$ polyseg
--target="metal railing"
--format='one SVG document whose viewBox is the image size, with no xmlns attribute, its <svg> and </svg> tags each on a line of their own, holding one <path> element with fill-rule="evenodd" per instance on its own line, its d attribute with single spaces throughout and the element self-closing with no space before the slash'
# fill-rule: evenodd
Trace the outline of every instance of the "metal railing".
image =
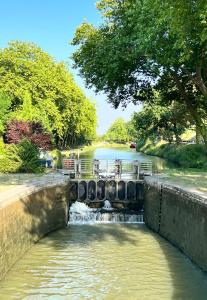
<svg viewBox="0 0 207 300">
<path fill-rule="evenodd" d="M 61 173 L 73 176 L 75 178 L 80 178 L 85 176 L 89 176 L 97 178 L 121 178 L 125 176 L 130 176 L 139 179 L 141 175 L 152 175 L 152 161 L 143 161 L 123 159 L 108 160 L 88 159 L 62 159 L 62 164 L 63 168 Z"/>
</svg>

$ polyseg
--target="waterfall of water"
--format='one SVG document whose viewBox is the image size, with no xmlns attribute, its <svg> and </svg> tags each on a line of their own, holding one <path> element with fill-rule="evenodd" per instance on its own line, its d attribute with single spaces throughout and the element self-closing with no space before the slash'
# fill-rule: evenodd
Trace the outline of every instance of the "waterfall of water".
<svg viewBox="0 0 207 300">
<path fill-rule="evenodd" d="M 77 201 L 71 205 L 69 212 L 69 220 L 68 224 L 80 224 L 101 223 L 143 223 L 143 216 L 142 214 L 138 214 L 126 212 L 125 211 L 119 212 L 114 209 L 111 207 L 111 203 L 107 200 L 105 200 L 104 207 L 101 209 L 96 209 L 88 207 L 86 204 Z"/>
<path fill-rule="evenodd" d="M 109 200 L 105 200 L 104 203 L 103 209 L 106 210 L 113 210 L 113 209 Z"/>
</svg>

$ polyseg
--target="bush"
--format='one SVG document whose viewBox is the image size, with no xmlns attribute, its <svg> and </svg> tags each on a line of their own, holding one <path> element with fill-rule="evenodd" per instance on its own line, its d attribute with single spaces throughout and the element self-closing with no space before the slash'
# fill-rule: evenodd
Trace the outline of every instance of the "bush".
<svg viewBox="0 0 207 300">
<path fill-rule="evenodd" d="M 6 145 L 2 142 L 0 142 L 0 172 L 5 173 L 13 173 L 18 172 L 19 169 L 22 162 L 18 154 L 18 147 L 15 145 Z"/>
<path fill-rule="evenodd" d="M 205 146 L 202 144 L 179 144 L 181 145 L 165 143 L 166 144 L 159 144 L 159 143 L 155 145 L 152 143 L 147 142 L 144 146 L 143 145 L 140 151 L 141 151 L 149 155 L 152 155 L 161 157 L 173 162 L 180 166 L 187 168 L 206 168 L 207 166 L 207 152 Z"/>
<path fill-rule="evenodd" d="M 178 152 L 178 163 L 183 166 L 185 167 L 200 168 L 204 167 L 207 161 L 207 153 L 205 148 L 204 145 L 198 145 L 186 145 L 180 148 Z"/>
<path fill-rule="evenodd" d="M 17 144 L 26 139 L 33 143 L 34 144 L 38 147 L 44 149 L 49 149 L 51 145 L 51 137 L 49 133 L 45 131 L 45 130 L 41 124 L 37 122 L 24 121 L 12 120 L 7 124 L 6 135 L 6 139 L 7 143 L 12 144 Z"/>
<path fill-rule="evenodd" d="M 13 144 L 9 145 L 5 144 L 1 141 L 0 142 L 0 172 L 5 173 L 15 173 L 19 172 L 30 173 L 38 173 L 44 170 L 42 169 L 40 165 L 39 155 L 39 151 L 37 147 L 29 141 L 28 140 L 24 140 L 17 145 Z"/>
<path fill-rule="evenodd" d="M 36 145 L 35 145 L 28 140 L 25 139 L 18 144 L 18 154 L 21 161 L 21 164 L 19 168 L 19 171 L 25 173 L 38 173 L 42 171 L 43 169 L 40 165 L 39 155 L 39 151 Z"/>
<path fill-rule="evenodd" d="M 146 141 L 146 139 L 138 139 L 140 140 L 136 142 L 136 150 L 139 151 L 140 151 L 143 146 L 145 145 Z"/>
<path fill-rule="evenodd" d="M 56 150 L 51 151 L 51 154 L 53 158 L 54 163 L 54 167 L 58 168 L 56 169 L 61 169 L 62 167 L 62 155 L 60 150 L 54 149 Z"/>
</svg>

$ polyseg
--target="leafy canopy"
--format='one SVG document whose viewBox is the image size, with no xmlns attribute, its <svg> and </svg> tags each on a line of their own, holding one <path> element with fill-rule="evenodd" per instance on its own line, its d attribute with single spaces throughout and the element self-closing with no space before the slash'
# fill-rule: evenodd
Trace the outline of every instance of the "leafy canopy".
<svg viewBox="0 0 207 300">
<path fill-rule="evenodd" d="M 77 30 L 72 44 L 79 47 L 73 54 L 74 66 L 80 70 L 80 74 L 84 77 L 88 86 L 95 86 L 97 91 L 104 91 L 108 96 L 108 100 L 117 108 L 120 104 L 126 106 L 129 101 L 153 103 L 157 93 L 161 95 L 164 104 L 175 101 L 184 105 L 186 110 L 194 121 L 207 146 L 206 114 L 207 108 L 207 24 L 207 2 L 203 0 L 191 0 L 187 1 L 181 0 L 101 0 L 97 6 L 103 15 L 103 23 L 97 28 L 87 23 L 83 23 Z"/>
<path fill-rule="evenodd" d="M 11 103 L 11 99 L 4 93 L 0 93 L 0 136 L 4 133 L 5 129 L 6 122 L 8 121 L 9 107 L 10 109 Z"/>
<path fill-rule="evenodd" d="M 129 139 L 128 134 L 127 125 L 123 118 L 118 118 L 118 119 L 114 121 L 114 122 L 111 126 L 106 133 L 105 137 L 103 138 L 107 141 L 114 142 L 127 142 Z"/>
<path fill-rule="evenodd" d="M 34 44 L 17 41 L 9 43 L 8 47 L 0 50 L 0 91 L 8 95 L 11 101 L 8 118 L 11 120 L 15 119 L 21 121 L 33 121 L 41 123 L 43 127 L 52 133 L 53 139 L 57 146 L 64 146 L 79 142 L 83 140 L 92 139 L 96 129 L 96 112 L 94 104 L 89 101 L 75 82 L 65 63 L 61 62 L 57 62 L 48 54 Z"/>
</svg>

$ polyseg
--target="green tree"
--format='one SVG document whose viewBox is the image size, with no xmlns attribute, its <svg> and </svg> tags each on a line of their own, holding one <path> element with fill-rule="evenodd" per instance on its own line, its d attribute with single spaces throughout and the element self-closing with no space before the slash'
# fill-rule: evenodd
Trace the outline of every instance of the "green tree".
<svg viewBox="0 0 207 300">
<path fill-rule="evenodd" d="M 5 126 L 7 121 L 9 117 L 9 109 L 11 105 L 11 99 L 4 93 L 0 93 L 0 137 L 1 137 L 5 130 Z"/>
<path fill-rule="evenodd" d="M 98 91 L 104 91 L 108 96 L 110 102 L 116 107 L 121 103 L 124 107 L 128 101 L 139 102 L 152 102 L 157 92 L 164 95 L 163 100 L 177 101 L 183 105 L 194 121 L 207 146 L 206 114 L 207 108 L 207 58 L 206 54 L 207 40 L 206 17 L 207 17 L 206 0 L 175 1 L 171 0 L 164 1 L 160 0 L 103 0 L 98 2 L 98 9 L 103 13 L 104 23 L 98 29 L 89 24 L 84 23 L 77 29 L 73 44 L 80 47 L 75 51 L 73 56 L 75 67 L 79 68 L 80 72 L 85 78 L 88 86 L 94 85 Z"/>
<path fill-rule="evenodd" d="M 138 136 L 138 131 L 137 133 L 135 118 L 133 118 L 128 122 L 126 124 L 127 129 L 129 140 L 130 141 L 136 141 Z"/>
<path fill-rule="evenodd" d="M 40 122 L 46 129 L 52 133 L 53 139 L 57 146 L 62 147 L 79 142 L 92 137 L 92 132 L 95 132 L 96 124 L 96 113 L 94 105 L 87 99 L 82 91 L 76 84 L 66 65 L 62 62 L 57 62 L 48 54 L 34 44 L 16 41 L 10 43 L 7 48 L 0 50 L 0 91 L 8 94 L 11 100 L 10 113 L 9 119 Z M 89 108 L 93 115 L 89 119 L 88 114 Z"/>
<path fill-rule="evenodd" d="M 114 122 L 111 126 L 106 133 L 105 138 L 106 141 L 115 142 L 127 142 L 129 139 L 127 128 L 127 125 L 123 118 L 118 118 L 118 119 L 114 121 Z"/>
<path fill-rule="evenodd" d="M 174 139 L 179 144 L 181 140 L 180 135 L 184 132 L 186 128 L 190 126 L 191 124 L 189 116 L 185 111 L 185 107 L 177 106 L 176 102 L 167 107 L 163 107 L 158 101 L 152 105 L 145 104 L 143 108 L 140 112 L 134 114 L 132 119 L 135 127 L 137 131 L 137 135 L 138 139 L 145 140 L 148 138 L 150 138 L 156 142 L 159 140 L 166 140 L 171 143 Z"/>
</svg>

